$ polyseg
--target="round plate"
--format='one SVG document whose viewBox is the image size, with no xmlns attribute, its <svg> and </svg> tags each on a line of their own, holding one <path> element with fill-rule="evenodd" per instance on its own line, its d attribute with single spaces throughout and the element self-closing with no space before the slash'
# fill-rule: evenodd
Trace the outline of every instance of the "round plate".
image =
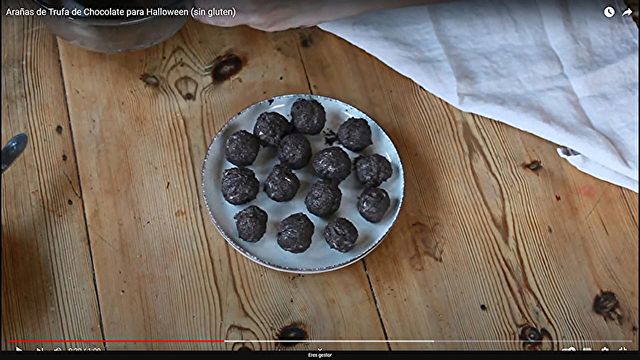
<svg viewBox="0 0 640 360">
<path fill-rule="evenodd" d="M 404 190 L 404 173 L 401 161 L 393 142 L 380 126 L 366 114 L 350 105 L 338 100 L 322 96 L 302 94 L 292 94 L 280 96 L 255 103 L 234 116 L 216 135 L 210 145 L 205 158 L 202 171 L 204 201 L 212 220 L 221 234 L 231 246 L 253 261 L 276 270 L 295 273 L 319 273 L 337 269 L 353 263 L 362 258 L 379 245 L 396 220 L 403 200 Z M 359 154 L 345 149 L 353 161 L 358 155 L 378 153 L 387 158 L 392 165 L 394 175 L 380 186 L 387 191 L 391 200 L 391 206 L 381 222 L 374 224 L 366 221 L 357 210 L 357 199 L 363 188 L 353 172 L 339 186 L 342 192 L 342 200 L 339 210 L 330 218 L 341 217 L 349 219 L 358 229 L 359 236 L 354 248 L 346 253 L 342 253 L 329 247 L 323 236 L 324 229 L 328 221 L 309 213 L 304 203 L 304 199 L 312 183 L 318 180 L 314 175 L 310 164 L 302 169 L 294 171 L 300 180 L 301 185 L 295 198 L 287 202 L 274 202 L 264 192 L 262 186 L 256 199 L 246 204 L 236 206 L 225 201 L 221 192 L 221 178 L 224 170 L 236 166 L 225 160 L 225 143 L 227 138 L 236 131 L 245 130 L 253 133 L 253 127 L 258 116 L 265 111 L 278 112 L 290 120 L 290 108 L 298 98 L 314 99 L 321 103 L 326 112 L 327 122 L 321 134 L 308 136 L 314 154 L 328 145 L 331 141 L 330 129 L 336 133 L 340 124 L 351 117 L 366 119 L 371 127 L 373 144 Z M 305 213 L 315 225 L 311 246 L 304 252 L 296 254 L 283 250 L 277 243 L 276 238 L 279 222 L 286 217 L 297 212 Z M 238 237 L 234 217 L 236 213 L 250 205 L 256 205 L 268 213 L 267 231 L 260 241 L 253 243 L 244 241 Z M 249 166 L 262 183 L 277 162 L 277 149 L 262 147 L 254 164 Z M 339 146 L 337 140 L 334 145 Z"/>
</svg>

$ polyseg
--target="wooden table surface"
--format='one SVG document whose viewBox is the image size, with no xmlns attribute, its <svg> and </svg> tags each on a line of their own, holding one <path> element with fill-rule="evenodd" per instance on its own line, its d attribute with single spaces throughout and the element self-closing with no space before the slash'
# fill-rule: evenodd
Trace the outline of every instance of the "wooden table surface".
<svg viewBox="0 0 640 360">
<path fill-rule="evenodd" d="M 79 49 L 53 37 L 37 18 L 2 16 L 2 143 L 15 133 L 25 131 L 32 141 L 24 154 L 2 177 L 2 350 L 14 349 L 16 339 L 98 339 L 99 343 L 52 343 L 46 347 L 97 347 L 111 349 L 367 349 L 558 349 L 569 345 L 638 349 L 638 195 L 582 173 L 556 155 L 556 145 L 492 120 L 459 111 L 347 42 L 315 28 L 267 34 L 247 28 L 222 29 L 191 22 L 171 40 L 148 50 L 118 55 L 102 55 Z M 230 117 L 255 101 L 286 93 L 313 93 L 341 99 L 367 112 L 381 124 L 397 144 L 405 166 L 406 199 L 397 223 L 382 245 L 364 259 L 344 269 L 324 274 L 299 276 L 273 271 L 249 261 L 226 244 L 210 222 L 200 194 L 200 167 L 210 140 Z M 275 342 L 214 343 L 124 343 L 100 341 L 122 339 L 219 339 L 270 340 L 300 335 L 310 339 L 447 340 L 433 343 L 360 343 L 338 342 L 302 343 L 288 347 Z M 240 72 L 229 78 L 214 82 L 211 72 L 216 60 L 231 53 L 243 59 Z M 612 291 L 617 301 L 609 300 L 600 315 L 593 308 L 595 298 L 603 290 Z M 144 74 L 157 77 L 157 86 L 147 84 L 139 78 Z M 521 341 L 522 334 L 543 340 L 529 344 Z M 522 164 L 539 160 L 542 166 L 532 170 Z M 24 350 L 43 345 L 18 343 Z"/>
</svg>

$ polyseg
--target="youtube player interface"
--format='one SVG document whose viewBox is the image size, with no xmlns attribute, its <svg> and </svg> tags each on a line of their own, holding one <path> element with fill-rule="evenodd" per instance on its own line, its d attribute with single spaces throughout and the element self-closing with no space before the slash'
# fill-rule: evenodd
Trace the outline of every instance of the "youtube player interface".
<svg viewBox="0 0 640 360">
<path fill-rule="evenodd" d="M 426 352 L 553 352 L 627 355 L 638 352 L 638 1 L 564 0 L 525 1 L 413 0 L 341 1 L 174 0 L 124 1 L 68 0 L 11 0 L 2 2 L 1 348 L 3 356 L 30 352 L 191 351 L 192 355 L 241 351 L 244 356 L 278 350 L 278 356 L 323 359 L 376 355 L 423 358 Z"/>
</svg>

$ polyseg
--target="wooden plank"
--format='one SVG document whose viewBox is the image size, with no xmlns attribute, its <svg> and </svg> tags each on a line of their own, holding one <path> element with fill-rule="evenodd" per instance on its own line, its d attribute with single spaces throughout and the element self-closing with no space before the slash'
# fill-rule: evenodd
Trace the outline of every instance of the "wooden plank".
<svg viewBox="0 0 640 360">
<path fill-rule="evenodd" d="M 391 344 L 392 349 L 525 349 L 519 337 L 524 325 L 548 333 L 539 347 L 545 349 L 587 345 L 595 348 L 620 346 L 602 339 L 634 339 L 627 349 L 637 349 L 638 242 L 637 211 L 627 204 L 637 202 L 637 195 L 583 174 L 558 157 L 553 144 L 500 123 L 458 111 L 370 56 L 334 36 L 317 29 L 302 30 L 306 46 L 300 47 L 313 92 L 338 98 L 353 104 L 378 120 L 396 142 L 405 166 L 406 200 L 399 219 L 388 239 L 365 260 L 389 339 L 440 339 L 452 342 L 428 344 Z M 591 310 L 594 299 L 601 289 L 613 290 L 619 300 L 624 317 L 621 324 L 603 319 Z M 535 172 L 522 165 L 533 160 L 542 160 L 542 168 Z M 503 342 L 482 342 L 495 339 L 507 340 Z"/>
<path fill-rule="evenodd" d="M 2 145 L 15 133 L 26 132 L 30 141 L 27 150 L 2 176 L 2 350 L 14 350 L 16 345 L 26 351 L 42 345 L 48 349 L 74 347 L 102 347 L 101 343 L 94 344 L 62 343 L 41 344 L 9 343 L 8 340 L 29 339 L 102 339 L 97 299 L 76 164 L 66 106 L 55 37 L 48 33 L 39 19 L 32 17 L 11 17 L 2 15 Z M 3 2 L 2 13 L 7 13 Z"/>
<path fill-rule="evenodd" d="M 231 249 L 213 228 L 203 207 L 200 194 L 200 168 L 208 143 L 229 117 L 256 101 L 279 94 L 309 91 L 297 46 L 297 39 L 290 33 L 268 34 L 245 28 L 222 29 L 191 22 L 178 35 L 162 45 L 140 52 L 108 56 L 88 52 L 61 42 L 61 56 L 76 146 L 94 258 L 106 339 L 277 339 L 279 331 L 289 325 L 303 329 L 312 339 L 376 339 L 384 336 L 367 279 L 361 263 L 337 272 L 314 276 L 294 276 L 269 270 L 254 264 Z M 287 348 L 273 343 L 238 343 L 233 344 L 108 344 L 108 349 L 205 349 L 250 347 L 264 349 Z M 242 59 L 243 65 L 238 74 L 227 79 L 213 82 L 210 66 L 215 58 L 233 53 Z M 294 349 L 312 349 L 318 346 L 334 349 L 354 348 L 352 344 L 307 344 L 290 347 Z M 158 86 L 148 85 L 139 79 L 143 73 L 158 78 Z M 385 344 L 375 344 L 372 348 L 386 348 Z"/>
</svg>

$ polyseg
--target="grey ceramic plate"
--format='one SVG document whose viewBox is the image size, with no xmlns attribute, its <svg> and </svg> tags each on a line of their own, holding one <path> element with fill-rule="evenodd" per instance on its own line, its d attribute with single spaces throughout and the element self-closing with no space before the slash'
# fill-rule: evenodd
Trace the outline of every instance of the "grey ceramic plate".
<svg viewBox="0 0 640 360">
<path fill-rule="evenodd" d="M 404 190 L 404 172 L 399 155 L 392 141 L 380 126 L 366 114 L 350 105 L 332 98 L 303 94 L 290 94 L 261 101 L 250 106 L 236 115 L 220 130 L 211 143 L 204 161 L 202 173 L 204 200 L 209 213 L 215 225 L 221 234 L 232 247 L 253 261 L 276 270 L 295 273 L 320 273 L 344 267 L 361 259 L 379 245 L 396 220 L 403 200 Z M 307 137 L 311 143 L 313 154 L 327 146 L 325 131 L 332 130 L 336 132 L 340 124 L 350 117 L 362 118 L 368 121 L 372 131 L 373 144 L 360 153 L 355 153 L 345 149 L 353 161 L 360 154 L 378 153 L 387 158 L 393 166 L 393 176 L 380 186 L 389 193 L 391 205 L 383 220 L 376 224 L 369 223 L 361 217 L 356 208 L 357 199 L 363 188 L 353 173 L 339 185 L 343 195 L 340 208 L 332 217 L 346 217 L 358 228 L 359 236 L 355 247 L 347 253 L 341 253 L 329 247 L 322 234 L 327 221 L 309 213 L 303 202 L 311 184 L 317 180 L 310 165 L 302 169 L 294 171 L 300 180 L 301 186 L 295 198 L 288 202 L 279 203 L 269 199 L 262 189 L 255 200 L 247 204 L 237 206 L 227 203 L 223 198 L 220 187 L 223 170 L 235 166 L 225 160 L 224 152 L 225 142 L 230 135 L 239 130 L 252 131 L 257 117 L 264 111 L 275 111 L 290 119 L 290 107 L 298 98 L 315 99 L 323 105 L 328 116 L 324 131 L 320 134 Z M 303 212 L 313 221 L 315 228 L 311 246 L 303 253 L 295 254 L 285 251 L 277 245 L 276 236 L 279 222 L 286 217 L 297 212 Z M 238 236 L 233 217 L 236 213 L 250 205 L 257 205 L 268 213 L 267 232 L 259 242 L 252 243 L 241 240 Z M 250 167 L 262 183 L 271 169 L 277 162 L 276 149 L 261 148 L 258 158 Z"/>
</svg>

